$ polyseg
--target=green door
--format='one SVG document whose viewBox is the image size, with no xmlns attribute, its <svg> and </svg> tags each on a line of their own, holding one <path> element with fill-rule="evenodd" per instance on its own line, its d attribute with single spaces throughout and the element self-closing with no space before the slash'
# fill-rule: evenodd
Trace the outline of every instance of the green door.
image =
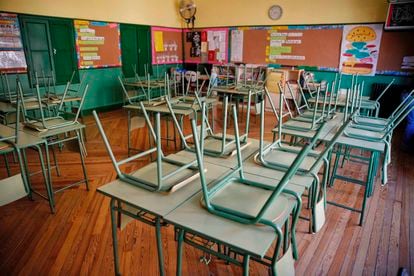
<svg viewBox="0 0 414 276">
<path fill-rule="evenodd" d="M 55 69 L 55 78 L 57 84 L 65 84 L 71 77 L 73 72 L 75 72 L 73 82 L 79 82 L 79 77 L 77 67 L 77 59 L 75 50 L 74 33 L 73 20 L 56 19 L 58 20 L 49 20 L 49 25 L 52 49 L 54 65 Z"/>
<path fill-rule="evenodd" d="M 145 73 L 144 66 L 147 64 L 151 74 L 152 73 L 151 58 L 151 38 L 150 27 L 138 27 L 137 29 L 138 47 L 138 71 L 140 75 L 144 75 Z"/>
<path fill-rule="evenodd" d="M 133 77 L 134 75 L 133 66 L 138 65 L 138 52 L 136 27 L 134 25 L 120 24 L 121 37 L 121 41 L 122 61 L 122 66 L 123 74 L 127 77 Z"/>
<path fill-rule="evenodd" d="M 21 25 L 23 32 L 23 36 L 26 58 L 28 61 L 28 67 L 29 77 L 32 84 L 34 83 L 34 73 L 42 74 L 43 71 L 46 74 L 50 74 L 51 71 L 54 71 L 54 67 L 51 54 L 51 46 L 49 32 L 48 21 L 41 19 L 22 16 L 21 19 Z"/>
<path fill-rule="evenodd" d="M 137 72 L 139 75 L 143 76 L 145 71 L 144 69 L 145 65 L 149 65 L 150 71 L 151 73 L 151 45 L 150 26 L 141 26 L 125 24 L 121 24 L 120 28 L 121 32 L 121 41 L 122 61 L 122 65 L 123 73 L 126 77 L 130 77 L 134 76 L 133 66 L 136 66 Z"/>
</svg>

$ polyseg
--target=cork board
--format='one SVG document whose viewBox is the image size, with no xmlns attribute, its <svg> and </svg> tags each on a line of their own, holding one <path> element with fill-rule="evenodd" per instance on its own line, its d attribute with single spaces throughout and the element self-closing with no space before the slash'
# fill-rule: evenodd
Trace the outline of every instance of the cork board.
<svg viewBox="0 0 414 276">
<path fill-rule="evenodd" d="M 392 71 L 400 71 L 402 62 L 404 56 L 414 56 L 414 31 L 384 31 L 382 35 L 379 58 L 378 61 L 377 70 Z"/>
<path fill-rule="evenodd" d="M 78 66 L 80 69 L 110 67 L 116 67 L 121 66 L 120 32 L 119 25 L 118 23 L 111 23 L 91 21 L 81 20 L 74 20 L 76 45 L 78 60 Z"/>
<path fill-rule="evenodd" d="M 183 63 L 183 52 L 182 33 L 181 29 L 170 28 L 156 27 L 151 27 L 152 47 L 152 64 L 168 64 Z"/>
<path fill-rule="evenodd" d="M 289 55 L 296 56 L 303 56 L 304 60 L 286 59 L 280 59 L 270 60 L 267 58 L 266 47 L 269 46 L 269 38 L 271 30 L 244 30 L 243 57 L 243 63 L 276 63 L 284 65 L 293 66 L 303 65 L 310 66 L 332 67 L 337 68 L 339 64 L 340 45 L 342 34 L 342 28 L 336 28 L 334 29 L 323 29 L 289 30 L 281 30 L 279 31 L 287 34 L 292 33 L 301 33 L 301 37 L 298 37 L 301 43 L 299 44 L 290 44 L 291 52 L 290 50 Z"/>
<path fill-rule="evenodd" d="M 184 38 L 183 42 L 184 46 L 184 62 L 189 63 L 208 63 L 212 64 L 227 63 L 228 61 L 229 36 L 229 32 L 228 28 L 205 28 L 201 29 L 196 29 L 192 30 L 184 29 Z M 195 33 L 197 39 L 193 39 L 194 35 Z"/>
</svg>

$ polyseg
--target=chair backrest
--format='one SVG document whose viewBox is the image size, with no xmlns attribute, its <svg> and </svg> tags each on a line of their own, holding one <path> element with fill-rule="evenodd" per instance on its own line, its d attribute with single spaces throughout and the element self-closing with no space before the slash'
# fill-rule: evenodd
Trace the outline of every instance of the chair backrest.
<svg viewBox="0 0 414 276">
<path fill-rule="evenodd" d="M 155 113 L 155 130 L 153 127 L 147 112 L 142 102 L 139 103 L 139 104 L 150 132 L 155 142 L 155 146 L 149 149 L 124 159 L 117 161 L 114 155 L 111 147 L 96 111 L 93 111 L 93 115 L 106 148 L 115 170 L 120 180 L 141 188 L 156 192 L 171 188 L 165 185 L 165 181 L 169 178 L 174 178 L 174 176 L 186 169 L 194 169 L 195 160 L 188 163 L 183 163 L 179 161 L 169 159 L 164 156 L 161 145 L 161 136 L 160 113 Z M 122 172 L 120 166 L 140 158 L 151 155 L 156 152 L 156 179 L 155 183 L 150 182 L 146 179 L 141 178 L 140 176 L 136 176 Z M 178 168 L 174 171 L 170 171 L 165 176 L 163 173 L 163 162 L 168 162 Z M 179 181 L 172 186 L 176 186 L 185 185 L 182 183 L 187 183 L 188 178 Z"/>
</svg>

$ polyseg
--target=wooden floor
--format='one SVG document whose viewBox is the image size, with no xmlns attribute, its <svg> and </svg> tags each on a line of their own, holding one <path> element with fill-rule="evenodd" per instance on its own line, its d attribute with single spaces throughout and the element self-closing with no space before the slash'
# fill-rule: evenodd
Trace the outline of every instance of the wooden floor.
<svg viewBox="0 0 414 276">
<path fill-rule="evenodd" d="M 50 212 L 47 202 L 35 196 L 34 201 L 23 199 L 4 207 L 0 207 L 0 275 L 114 275 L 109 210 L 109 199 L 96 192 L 96 188 L 113 180 L 116 176 L 91 116 L 86 120 L 87 128 L 87 167 L 91 188 L 89 192 L 83 186 L 64 191 L 56 196 L 57 212 L 53 216 Z M 307 222 L 301 220 L 298 225 L 298 242 L 300 257 L 296 264 L 296 275 L 395 275 L 400 267 L 406 267 L 414 274 L 414 197 L 414 156 L 399 151 L 399 138 L 397 134 L 394 140 L 392 163 L 389 168 L 389 184 L 382 188 L 377 178 L 374 196 L 368 202 L 364 227 L 358 227 L 359 215 L 349 211 L 328 205 L 327 223 L 319 233 L 312 235 L 307 233 Z M 158 274 L 154 229 L 141 223 L 132 222 L 120 233 L 121 270 L 124 275 L 154 275 Z M 208 266 L 199 262 L 201 252 L 185 245 L 184 252 L 183 275 L 241 275 L 241 269 L 233 265 L 226 265 L 223 261 L 214 259 Z M 125 157 L 127 153 L 126 148 L 126 114 L 120 110 L 100 114 L 104 127 L 108 134 L 114 151 L 118 157 Z M 69 144 L 57 155 L 63 176 L 59 177 L 54 176 L 54 188 L 60 187 L 81 177 L 81 169 L 75 145 Z M 362 194 L 361 187 L 353 184 L 337 181 L 334 187 L 328 189 L 328 199 L 360 207 Z M 176 245 L 172 237 L 173 231 L 172 226 L 162 229 L 167 275 L 175 275 Z M 367 168 L 357 163 L 347 163 L 344 169 L 347 174 L 364 177 Z M 139 131 L 134 134 L 135 146 L 144 148 L 148 140 L 146 131 Z M 267 269 L 259 264 L 251 263 L 251 275 L 267 275 Z M 39 168 L 35 153 L 29 153 L 30 168 L 35 170 Z M 40 176 L 34 176 L 33 183 L 36 188 L 44 191 Z M 253 118 L 251 137 L 258 137 L 258 125 Z M 5 176 L 5 169 L 0 169 L 1 176 Z M 126 169 L 132 169 L 139 166 L 135 164 Z M 13 170 L 17 172 L 17 167 L 13 164 Z M 270 116 L 267 125 L 270 129 Z M 266 133 L 269 140 L 272 134 Z"/>
</svg>

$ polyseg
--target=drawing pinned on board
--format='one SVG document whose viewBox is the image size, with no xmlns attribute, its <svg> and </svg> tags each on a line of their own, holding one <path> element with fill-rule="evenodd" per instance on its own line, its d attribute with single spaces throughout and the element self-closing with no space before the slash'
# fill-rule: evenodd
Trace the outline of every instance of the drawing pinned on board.
<svg viewBox="0 0 414 276">
<path fill-rule="evenodd" d="M 340 60 L 340 72 L 347 74 L 357 74 L 374 76 L 375 75 L 382 32 L 382 24 L 371 24 L 369 25 L 348 25 L 344 26 Z"/>
</svg>

